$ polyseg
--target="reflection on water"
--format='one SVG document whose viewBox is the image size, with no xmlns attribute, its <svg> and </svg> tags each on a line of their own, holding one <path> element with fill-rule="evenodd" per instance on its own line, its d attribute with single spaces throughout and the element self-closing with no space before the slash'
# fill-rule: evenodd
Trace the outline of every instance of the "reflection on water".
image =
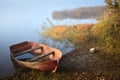
<svg viewBox="0 0 120 80">
<path fill-rule="evenodd" d="M 15 57 L 18 59 L 24 59 L 31 58 L 35 57 L 35 56 L 29 53 L 28 53 Z"/>
<path fill-rule="evenodd" d="M 9 53 L 10 54 L 8 47 L 6 46 L 2 43 L 0 43 L 1 44 L 3 45 L 0 45 L 0 77 L 5 76 L 7 76 L 13 73 L 14 71 L 11 61 L 10 57 Z"/>
</svg>

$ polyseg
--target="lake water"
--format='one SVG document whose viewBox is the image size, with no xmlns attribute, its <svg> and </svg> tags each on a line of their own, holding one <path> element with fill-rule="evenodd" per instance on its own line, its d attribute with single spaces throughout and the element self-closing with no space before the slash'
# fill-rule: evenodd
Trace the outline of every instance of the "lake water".
<svg viewBox="0 0 120 80">
<path fill-rule="evenodd" d="M 28 40 L 38 42 L 38 40 L 39 36 L 36 34 L 35 30 L 37 30 L 37 28 L 34 28 L 30 26 L 4 26 L 6 25 L 0 27 L 0 77 L 11 75 L 14 71 L 14 70 L 10 57 L 10 53 L 9 46 L 14 44 Z"/>
<path fill-rule="evenodd" d="M 1 26 L 0 33 L 0 78 L 5 76 L 9 76 L 13 74 L 14 72 L 14 68 L 10 58 L 10 53 L 9 46 L 10 46 L 17 43 L 29 40 L 29 41 L 40 42 L 44 43 L 48 43 L 49 46 L 61 45 L 59 46 L 60 47 L 56 46 L 57 48 L 61 47 L 61 50 L 65 45 L 66 44 L 60 45 L 63 43 L 59 42 L 55 42 L 57 43 L 53 45 L 50 45 L 54 43 L 53 42 L 51 39 L 47 39 L 47 40 L 44 38 L 40 39 L 40 37 L 37 33 L 37 29 L 40 27 L 23 26 Z"/>
<path fill-rule="evenodd" d="M 36 25 L 38 26 L 30 24 L 25 25 L 27 24 L 8 25 L 4 23 L 4 25 L 0 25 L 0 78 L 5 76 L 9 76 L 13 74 L 14 72 L 14 68 L 10 58 L 10 53 L 9 46 L 10 46 L 17 43 L 25 41 L 31 41 L 43 43 L 61 50 L 63 54 L 65 54 L 69 52 L 75 48 L 72 44 L 67 42 L 67 43 L 66 45 L 66 40 L 65 40 L 62 42 L 54 41 L 50 39 L 42 38 L 38 35 L 37 31 L 40 27 L 40 25 Z M 94 21 L 90 21 L 90 23 L 92 22 L 96 22 Z M 82 23 L 84 22 L 83 20 Z M 61 22 L 60 24 L 62 24 Z"/>
</svg>

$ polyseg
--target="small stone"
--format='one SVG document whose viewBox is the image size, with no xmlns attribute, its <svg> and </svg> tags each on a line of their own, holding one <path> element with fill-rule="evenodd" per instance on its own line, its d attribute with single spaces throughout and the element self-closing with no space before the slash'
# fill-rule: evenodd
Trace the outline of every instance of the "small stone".
<svg viewBox="0 0 120 80">
<path fill-rule="evenodd" d="M 96 48 L 90 48 L 89 51 L 90 53 L 94 53 L 96 50 Z"/>
</svg>

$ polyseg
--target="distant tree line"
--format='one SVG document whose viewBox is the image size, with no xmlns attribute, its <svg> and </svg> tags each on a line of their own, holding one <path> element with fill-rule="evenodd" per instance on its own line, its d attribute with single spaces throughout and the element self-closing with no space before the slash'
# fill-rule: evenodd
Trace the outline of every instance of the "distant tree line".
<svg viewBox="0 0 120 80">
<path fill-rule="evenodd" d="M 56 11 L 55 10 L 52 14 L 53 19 L 57 19 L 61 20 L 69 18 L 72 19 L 81 19 L 94 18 L 98 18 L 104 13 L 105 9 L 105 7 L 103 6 L 98 6 L 94 7 L 82 7 L 68 10 Z"/>
</svg>

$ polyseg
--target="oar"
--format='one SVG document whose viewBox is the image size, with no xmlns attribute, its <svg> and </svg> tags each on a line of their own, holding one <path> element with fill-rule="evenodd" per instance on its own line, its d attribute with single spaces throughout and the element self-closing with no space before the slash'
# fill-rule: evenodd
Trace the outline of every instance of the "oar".
<svg viewBox="0 0 120 80">
<path fill-rule="evenodd" d="M 33 62 L 41 59 L 49 55 L 53 54 L 54 56 L 54 52 L 52 50 L 52 52 L 45 54 L 40 55 L 28 60 L 25 61 Z"/>
<path fill-rule="evenodd" d="M 13 54 L 14 57 L 21 55 L 22 55 L 31 51 L 32 51 L 43 48 L 44 47 L 38 46 L 40 47 L 37 47 L 30 49 L 17 53 Z"/>
</svg>

